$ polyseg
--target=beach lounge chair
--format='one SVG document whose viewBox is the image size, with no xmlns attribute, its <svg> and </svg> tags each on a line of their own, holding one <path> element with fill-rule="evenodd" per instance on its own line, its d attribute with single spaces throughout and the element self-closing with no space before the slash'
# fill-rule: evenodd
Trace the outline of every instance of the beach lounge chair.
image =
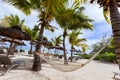
<svg viewBox="0 0 120 80">
<path fill-rule="evenodd" d="M 0 54 L 5 54 L 3 49 L 0 49 Z"/>
<path fill-rule="evenodd" d="M 0 73 L 2 74 L 0 75 L 3 75 L 7 73 L 8 71 L 9 73 L 9 69 L 10 70 L 17 67 L 22 64 L 26 65 L 25 64 L 25 61 L 20 60 L 12 61 L 11 60 L 8 56 L 4 55 L 0 55 L 0 66 L 1 64 L 2 68 L 5 68 L 5 71 Z"/>
<path fill-rule="evenodd" d="M 113 77 L 114 79 L 116 75 L 120 75 L 120 72 L 112 72 L 114 73 L 114 77 Z"/>
</svg>

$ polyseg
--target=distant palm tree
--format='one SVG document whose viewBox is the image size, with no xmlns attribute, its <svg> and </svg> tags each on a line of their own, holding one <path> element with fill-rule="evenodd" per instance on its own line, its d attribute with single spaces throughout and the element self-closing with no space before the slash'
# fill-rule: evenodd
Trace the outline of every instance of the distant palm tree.
<svg viewBox="0 0 120 80">
<path fill-rule="evenodd" d="M 23 1 L 19 0 L 4 0 L 4 1 L 13 5 L 17 8 L 21 10 L 22 11 L 27 15 L 31 13 L 31 10 L 36 10 L 39 14 L 38 19 L 39 17 L 39 21 L 40 29 L 38 41 L 42 41 L 44 29 L 46 26 L 50 26 L 50 24 L 49 24 L 55 15 L 56 15 L 62 10 L 65 8 L 64 3 L 68 1 L 66 0 L 21 0 Z M 32 70 L 37 71 L 41 70 L 41 64 L 39 60 L 38 62 L 38 58 L 40 59 L 39 55 L 38 54 L 34 54 L 37 55 L 33 58 L 35 59 L 33 65 Z M 40 52 L 41 50 L 41 45 L 37 45 L 36 48 L 36 52 Z M 40 65 L 35 65 L 38 64 Z"/>
<path fill-rule="evenodd" d="M 14 28 L 20 30 L 22 30 L 22 27 L 26 26 L 24 24 L 25 20 L 23 19 L 24 20 L 19 20 L 21 19 L 17 16 L 19 15 L 12 15 L 12 14 L 8 16 L 4 16 L 3 19 L 0 20 L 0 24 L 1 26 L 0 27 L 9 27 Z M 10 47 L 8 53 L 8 55 L 13 53 L 12 50 L 13 52 L 12 48 L 14 39 L 14 37 L 11 42 Z M 14 33 L 14 32 L 13 31 L 13 33 Z"/>
<path fill-rule="evenodd" d="M 68 30 L 84 29 L 92 29 L 93 27 L 91 23 L 93 20 L 88 18 L 87 16 L 83 15 L 83 13 L 84 7 L 81 7 L 79 8 L 75 6 L 72 6 L 72 8 L 69 8 L 63 11 L 57 16 L 55 18 L 57 22 L 63 30 L 63 40 L 64 54 L 64 64 L 68 64 L 67 61 L 66 51 L 65 47 L 66 49 L 65 44 L 65 39 L 67 35 Z"/>
<path fill-rule="evenodd" d="M 59 37 L 54 37 L 56 38 L 52 39 L 53 46 L 60 46 L 61 43 L 62 45 L 63 39 L 62 41 L 61 36 L 57 36 Z M 55 48 L 55 52 L 56 54 L 56 50 Z"/>
<path fill-rule="evenodd" d="M 12 14 L 9 16 L 4 16 L 4 18 L 0 20 L 0 23 L 2 27 L 10 27 L 18 25 L 18 26 L 23 27 L 24 25 L 25 20 L 24 19 L 22 20 L 21 21 L 18 15 L 12 15 Z"/>
<path fill-rule="evenodd" d="M 52 39 L 51 39 L 55 47 L 56 46 L 60 46 L 58 45 L 62 44 L 63 39 L 62 41 L 61 36 L 58 36 L 56 37 Z"/>
<path fill-rule="evenodd" d="M 82 47 L 83 51 L 86 47 L 87 49 L 87 44 L 81 42 L 83 42 L 87 40 L 84 38 L 79 38 L 79 35 L 82 34 L 79 30 L 73 30 L 72 32 L 68 34 L 69 42 L 71 45 L 71 63 L 72 61 L 73 53 L 72 52 L 74 51 L 72 51 L 74 48 L 74 46 L 81 47 Z"/>
<path fill-rule="evenodd" d="M 29 54 L 32 54 L 32 48 L 33 46 L 32 41 L 33 43 L 36 39 L 37 40 L 39 34 L 38 33 L 38 29 L 34 29 L 39 26 L 35 25 L 33 29 L 31 29 L 27 27 L 23 27 L 23 31 L 25 31 L 31 38 L 30 44 L 31 42 L 30 46 L 31 45 L 29 52 Z"/>
</svg>

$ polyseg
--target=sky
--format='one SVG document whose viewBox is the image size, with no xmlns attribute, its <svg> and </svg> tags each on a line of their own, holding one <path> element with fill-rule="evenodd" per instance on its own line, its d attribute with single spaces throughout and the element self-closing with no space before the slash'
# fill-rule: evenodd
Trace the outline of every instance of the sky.
<svg viewBox="0 0 120 80">
<path fill-rule="evenodd" d="M 85 9 L 84 14 L 88 16 L 90 16 L 88 17 L 94 20 L 93 24 L 94 26 L 93 31 L 89 30 L 82 30 L 83 35 L 78 36 L 81 38 L 86 38 L 87 40 L 86 44 L 88 44 L 91 49 L 91 45 L 99 41 L 100 41 L 100 40 L 104 34 L 107 34 L 108 36 L 112 35 L 112 32 L 111 25 L 108 24 L 105 20 L 103 16 L 102 8 L 99 8 L 99 6 L 95 4 L 94 5 L 88 4 L 84 5 L 85 7 Z M 6 15 L 14 14 L 15 15 L 17 14 L 18 15 L 20 19 L 25 19 L 25 25 L 26 25 L 31 28 L 33 28 L 34 25 L 37 24 L 38 19 L 37 17 L 38 13 L 34 11 L 33 11 L 31 15 L 27 16 L 25 15 L 20 11 L 14 7 L 8 4 L 3 2 L 0 0 L 0 19 L 1 19 Z M 47 30 L 44 33 L 44 35 L 48 37 L 49 41 L 52 37 L 53 38 L 61 34 L 62 34 L 62 32 L 60 28 L 59 30 L 57 30 L 53 33 Z M 52 24 L 50 25 L 56 26 L 54 27 L 59 27 L 59 25 L 54 21 L 50 23 Z M 68 51 L 70 48 L 70 46 L 68 41 L 66 39 L 66 44 Z M 29 46 L 24 46 L 27 49 L 29 49 Z M 28 45 L 29 43 L 30 42 L 26 42 L 27 44 Z M 80 47 L 76 48 L 79 49 L 80 49 Z"/>
</svg>

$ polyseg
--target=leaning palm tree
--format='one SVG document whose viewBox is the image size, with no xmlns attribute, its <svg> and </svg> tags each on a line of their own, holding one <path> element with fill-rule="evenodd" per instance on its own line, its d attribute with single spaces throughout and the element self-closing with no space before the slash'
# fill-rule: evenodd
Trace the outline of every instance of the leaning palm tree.
<svg viewBox="0 0 120 80">
<path fill-rule="evenodd" d="M 79 8 L 75 6 L 71 7 L 73 8 L 69 8 L 60 13 L 57 17 L 56 15 L 56 18 L 55 18 L 58 24 L 59 24 L 63 31 L 63 40 L 64 54 L 64 64 L 68 64 L 67 61 L 66 53 L 65 44 L 65 39 L 67 35 L 67 31 L 69 30 L 84 29 L 92 29 L 93 27 L 91 23 L 93 20 L 88 18 L 87 16 L 83 15 L 83 13 L 84 7 L 81 7 Z"/>
<path fill-rule="evenodd" d="M 106 20 L 107 20 L 108 23 L 109 21 L 108 17 L 110 17 L 110 19 L 112 27 L 113 36 L 114 40 L 115 52 L 119 60 L 120 58 L 120 45 L 119 47 L 120 43 L 119 40 L 120 42 L 120 22 L 119 24 L 120 18 L 120 14 L 118 10 L 118 9 L 120 6 L 119 2 L 120 4 L 120 0 L 90 0 L 90 4 L 91 3 L 97 2 L 97 4 L 101 5 L 99 6 L 103 8 L 103 12 Z M 81 3 L 84 2 L 82 1 L 87 2 L 87 0 L 86 0 L 76 0 Z M 110 13 L 110 15 L 107 14 Z"/>
<path fill-rule="evenodd" d="M 25 1 L 17 0 L 4 0 L 4 1 L 13 5 L 17 8 L 21 10 L 22 11 L 27 15 L 31 13 L 31 10 L 36 10 L 39 14 L 38 19 L 39 17 L 39 21 L 40 29 L 38 41 L 42 41 L 44 29 L 46 26 L 50 26 L 49 24 L 55 15 L 56 15 L 62 10 L 65 8 L 64 5 L 64 3 L 68 0 L 23 0 Z M 33 58 L 35 59 L 33 65 L 32 70 L 36 71 L 41 70 L 41 65 L 40 60 L 39 62 L 37 58 L 40 58 L 38 54 L 34 54 L 37 55 Z M 41 45 L 37 45 L 36 48 L 36 52 L 40 52 L 41 50 Z M 40 65 L 37 65 L 38 64 Z"/>
</svg>

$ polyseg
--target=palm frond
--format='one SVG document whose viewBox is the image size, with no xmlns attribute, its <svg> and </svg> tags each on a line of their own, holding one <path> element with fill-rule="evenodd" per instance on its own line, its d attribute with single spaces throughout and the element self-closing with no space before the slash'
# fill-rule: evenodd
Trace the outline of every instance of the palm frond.
<svg viewBox="0 0 120 80">
<path fill-rule="evenodd" d="M 88 47 L 88 45 L 84 44 L 78 44 L 75 46 L 82 47 Z"/>
<path fill-rule="evenodd" d="M 10 4 L 14 6 L 18 9 L 19 9 L 27 15 L 28 15 L 32 12 L 31 11 L 30 7 L 32 6 L 29 2 L 29 0 L 2 0 L 5 2 Z"/>
<path fill-rule="evenodd" d="M 10 16 L 6 16 L 2 19 L 0 21 L 1 21 L 1 25 L 4 26 L 9 27 L 19 25 L 20 27 L 24 26 L 25 19 L 24 21 L 24 19 L 22 20 L 21 21 L 18 15 L 13 15 L 11 14 Z"/>
<path fill-rule="evenodd" d="M 111 23 L 109 17 L 110 19 L 109 15 L 109 11 L 104 9 L 104 6 L 103 8 L 103 14 L 105 19 L 108 24 L 110 24 Z"/>
<path fill-rule="evenodd" d="M 51 39 L 55 47 L 56 46 L 57 46 L 63 43 L 63 39 L 62 41 L 61 36 L 58 36 L 53 39 Z"/>
</svg>

